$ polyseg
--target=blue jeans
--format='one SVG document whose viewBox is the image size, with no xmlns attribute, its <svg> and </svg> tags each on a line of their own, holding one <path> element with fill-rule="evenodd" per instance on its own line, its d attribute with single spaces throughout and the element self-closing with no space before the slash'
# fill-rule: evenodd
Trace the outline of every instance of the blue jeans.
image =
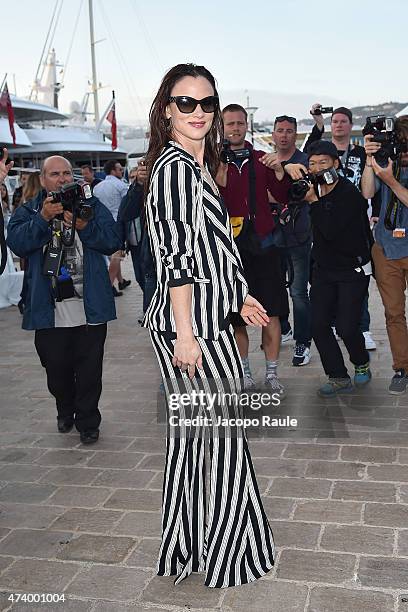
<svg viewBox="0 0 408 612">
<path fill-rule="evenodd" d="M 293 268 L 293 281 L 289 289 L 293 305 L 294 331 L 294 338 L 297 344 L 310 344 L 312 339 L 311 322 L 311 309 L 308 288 L 310 269 L 311 243 L 310 241 L 300 246 L 287 247 L 281 251 L 285 255 L 289 254 L 292 260 Z M 281 319 L 281 329 L 283 334 L 287 333 L 290 329 L 290 325 L 287 318 Z"/>
</svg>

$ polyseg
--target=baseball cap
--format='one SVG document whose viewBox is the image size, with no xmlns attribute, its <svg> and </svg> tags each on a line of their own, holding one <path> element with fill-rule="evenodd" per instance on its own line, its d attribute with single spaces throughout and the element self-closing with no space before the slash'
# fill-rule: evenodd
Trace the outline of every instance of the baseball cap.
<svg viewBox="0 0 408 612">
<path fill-rule="evenodd" d="M 307 153 L 309 160 L 312 155 L 328 155 L 334 159 L 338 159 L 338 152 L 336 146 L 332 142 L 325 140 L 318 140 L 310 144 L 308 148 Z"/>
<path fill-rule="evenodd" d="M 339 114 L 343 114 L 347 116 L 349 119 L 351 124 L 353 121 L 352 116 L 352 112 L 349 108 L 345 107 L 339 107 L 335 109 L 334 108 L 332 115 L 332 116 L 339 113 Z"/>
</svg>

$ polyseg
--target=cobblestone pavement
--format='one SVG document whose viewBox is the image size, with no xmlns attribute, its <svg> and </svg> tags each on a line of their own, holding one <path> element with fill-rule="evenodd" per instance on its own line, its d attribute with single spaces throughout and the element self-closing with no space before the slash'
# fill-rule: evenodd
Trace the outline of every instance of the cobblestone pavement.
<svg viewBox="0 0 408 612">
<path fill-rule="evenodd" d="M 44 374 L 34 350 L 32 333 L 20 330 L 20 317 L 15 307 L 0 311 L 1 350 L 0 355 L 1 408 L 0 459 L 0 610 L 100 612 L 194 611 L 331 612 L 358 611 L 384 612 L 408 610 L 403 596 L 408 590 L 408 398 L 388 395 L 386 390 L 391 374 L 391 362 L 378 293 L 373 282 L 370 299 L 373 334 L 379 348 L 372 356 L 373 379 L 370 388 L 336 400 L 320 400 L 314 391 L 323 374 L 316 350 L 308 367 L 294 369 L 290 366 L 291 346 L 282 348 L 280 372 L 288 390 L 283 409 L 300 417 L 303 432 L 288 431 L 286 437 L 251 438 L 250 445 L 266 510 L 274 531 L 278 552 L 275 567 L 265 578 L 245 586 L 220 590 L 203 587 L 203 575 L 193 575 L 176 588 L 172 578 L 155 577 L 155 565 L 159 541 L 161 489 L 164 459 L 163 427 L 156 422 L 156 391 L 160 378 L 147 333 L 135 323 L 141 306 L 140 292 L 132 285 L 117 302 L 119 319 L 110 325 L 105 360 L 101 439 L 93 448 L 81 446 L 77 432 L 64 435 L 56 433 L 55 406 L 46 389 Z M 65 594 L 65 602 L 37 604 L 9 601 L 10 593 Z M 256 332 L 251 332 L 251 356 L 257 378 L 262 379 L 264 365 Z"/>
</svg>

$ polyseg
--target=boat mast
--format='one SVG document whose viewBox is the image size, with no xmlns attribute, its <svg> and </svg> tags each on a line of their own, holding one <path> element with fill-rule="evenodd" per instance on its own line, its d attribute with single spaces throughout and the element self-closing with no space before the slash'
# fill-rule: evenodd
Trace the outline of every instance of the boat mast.
<svg viewBox="0 0 408 612">
<path fill-rule="evenodd" d="M 99 114 L 98 91 L 98 86 L 96 70 L 95 43 L 94 34 L 93 9 L 93 1 L 89 0 L 89 10 L 90 32 L 91 53 L 92 65 L 92 89 L 94 100 L 94 109 L 95 125 L 99 124 Z"/>
</svg>

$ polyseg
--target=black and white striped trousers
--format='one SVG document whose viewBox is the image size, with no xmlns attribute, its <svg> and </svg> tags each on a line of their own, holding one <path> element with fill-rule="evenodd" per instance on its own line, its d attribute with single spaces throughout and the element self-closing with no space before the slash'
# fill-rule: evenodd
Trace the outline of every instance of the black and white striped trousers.
<svg viewBox="0 0 408 612">
<path fill-rule="evenodd" d="M 262 504 L 243 426 L 231 427 L 198 425 L 171 427 L 168 423 L 166 461 L 164 476 L 162 516 L 162 538 L 158 563 L 158 575 L 176 575 L 175 585 L 193 572 L 206 571 L 205 585 L 209 587 L 224 587 L 241 585 L 258 579 L 273 567 L 275 551 L 272 532 Z M 197 338 L 203 354 L 203 370 L 197 370 L 193 380 L 172 365 L 174 340 L 161 333 L 150 331 L 153 346 L 157 355 L 167 394 L 176 392 L 185 393 L 200 389 L 229 393 L 241 391 L 242 366 L 232 329 L 221 332 L 217 341 Z M 167 416 L 193 417 L 210 415 L 214 424 L 217 416 L 241 418 L 241 411 L 238 405 L 224 407 L 180 406 L 176 412 L 167 401 Z M 210 463 L 209 476 L 209 498 L 206 500 L 205 479 L 205 441 L 208 437 Z"/>
</svg>

